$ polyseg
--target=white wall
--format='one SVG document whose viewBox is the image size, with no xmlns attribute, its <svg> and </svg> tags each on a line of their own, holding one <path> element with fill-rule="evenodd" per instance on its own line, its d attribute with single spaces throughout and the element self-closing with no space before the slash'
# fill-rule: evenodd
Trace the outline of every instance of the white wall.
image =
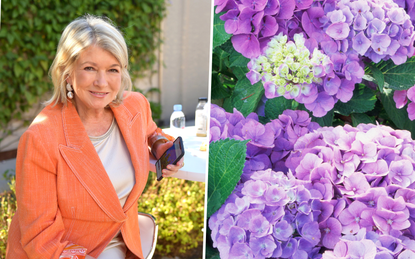
<svg viewBox="0 0 415 259">
<path fill-rule="evenodd" d="M 161 68 L 160 85 L 162 110 L 162 119 L 167 126 L 173 109 L 173 105 L 178 103 L 182 105 L 187 120 L 194 120 L 195 116 L 195 110 L 199 97 L 208 97 L 209 80 L 210 72 L 209 62 L 210 52 L 211 6 L 212 0 L 171 0 L 169 3 L 167 16 L 163 23 L 163 36 L 164 42 L 161 54 L 161 59 L 165 66 Z"/>
</svg>

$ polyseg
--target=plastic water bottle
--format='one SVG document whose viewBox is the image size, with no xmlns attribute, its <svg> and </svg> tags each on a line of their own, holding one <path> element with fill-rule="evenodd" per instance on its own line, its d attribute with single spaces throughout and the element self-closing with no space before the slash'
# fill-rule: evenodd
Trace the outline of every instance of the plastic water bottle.
<svg viewBox="0 0 415 259">
<path fill-rule="evenodd" d="M 175 104 L 173 108 L 174 110 L 170 118 L 170 128 L 173 129 L 184 129 L 185 127 L 185 116 L 183 112 L 182 111 L 182 105 L 180 104 Z"/>
</svg>

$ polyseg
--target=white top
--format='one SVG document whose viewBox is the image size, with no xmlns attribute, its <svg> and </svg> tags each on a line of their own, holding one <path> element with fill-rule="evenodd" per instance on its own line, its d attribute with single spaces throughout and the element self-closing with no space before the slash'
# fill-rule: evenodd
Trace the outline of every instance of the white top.
<svg viewBox="0 0 415 259">
<path fill-rule="evenodd" d="M 116 122 L 114 119 L 108 131 L 100 137 L 89 137 L 92 142 L 111 181 L 119 198 L 121 206 L 123 207 L 135 183 L 134 167 L 133 167 L 128 149 Z"/>
<path fill-rule="evenodd" d="M 123 207 L 135 183 L 135 178 L 134 169 L 128 149 L 116 122 L 115 118 L 108 131 L 101 136 L 95 137 L 89 137 L 95 148 L 108 175 L 113 185 L 119 199 L 121 206 Z M 98 259 L 125 259 L 127 249 L 120 233 L 118 233 L 110 242 L 103 252 L 99 255 Z"/>
</svg>

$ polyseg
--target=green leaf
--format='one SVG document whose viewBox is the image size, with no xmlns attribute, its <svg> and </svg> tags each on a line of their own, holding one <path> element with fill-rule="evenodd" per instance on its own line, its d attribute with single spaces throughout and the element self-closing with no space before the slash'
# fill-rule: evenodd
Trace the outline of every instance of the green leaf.
<svg viewBox="0 0 415 259">
<path fill-rule="evenodd" d="M 387 61 L 382 61 L 372 66 L 376 67 L 382 73 L 384 77 L 385 87 L 396 90 L 407 90 L 415 84 L 415 56 L 409 59 L 403 64 L 399 65 L 395 65 L 393 61 L 390 59 Z M 377 81 L 378 79 L 374 73 L 373 76 Z"/>
<path fill-rule="evenodd" d="M 247 67 L 233 67 L 232 71 L 236 77 L 240 80 L 241 79 L 246 78 L 246 73 L 250 72 L 249 71 Z"/>
<path fill-rule="evenodd" d="M 229 58 L 230 67 L 247 67 L 247 63 L 251 60 L 245 57 L 240 53 L 234 50 L 233 51 Z"/>
<path fill-rule="evenodd" d="M 408 117 L 407 109 L 407 105 L 401 109 L 397 109 L 396 106 L 395 102 L 393 99 L 393 90 L 389 89 L 384 89 L 385 91 L 381 95 L 381 100 L 384 108 L 389 117 L 393 122 L 399 129 L 404 129 L 410 131 L 413 139 L 415 138 L 415 121 L 410 121 Z"/>
<path fill-rule="evenodd" d="M 241 176 L 245 161 L 246 153 L 246 143 L 250 140 L 243 141 L 239 141 L 232 139 L 226 139 L 210 143 L 209 148 L 209 162 L 208 185 L 207 217 L 209 217 L 220 208 L 225 201 L 234 189 Z"/>
<path fill-rule="evenodd" d="M 220 81 L 218 73 L 212 72 L 211 95 L 211 99 L 221 99 L 226 98 L 231 96 L 230 92 L 226 89 Z"/>
<path fill-rule="evenodd" d="M 13 67 L 14 72 L 17 78 L 18 77 L 23 73 L 23 70 L 19 63 L 15 63 Z"/>
<path fill-rule="evenodd" d="M 372 73 L 374 80 L 375 78 L 375 83 L 377 84 L 380 91 L 383 92 L 383 88 L 385 83 L 384 79 L 384 75 L 383 74 L 379 69 L 379 68 L 375 66 L 371 63 L 367 63 L 366 65 L 368 66 L 371 71 L 371 75 Z"/>
<path fill-rule="evenodd" d="M 353 126 L 355 127 L 360 124 L 362 123 L 367 124 L 371 123 L 372 124 L 376 123 L 375 122 L 375 120 L 367 115 L 368 114 L 360 113 L 353 113 L 351 114 L 352 122 Z"/>
<path fill-rule="evenodd" d="M 208 245 L 206 245 L 206 257 L 204 258 L 209 259 L 220 259 L 220 257 L 219 252 L 217 248 L 213 248 L 212 246 Z"/>
<path fill-rule="evenodd" d="M 376 96 L 374 92 L 369 88 L 364 85 L 360 84 L 355 86 L 355 90 L 354 90 L 352 99 L 345 103 L 339 101 L 335 104 L 334 109 L 337 112 L 343 115 L 347 116 L 353 113 L 364 113 L 373 109 L 375 105 L 376 101 Z"/>
<path fill-rule="evenodd" d="M 220 45 L 221 45 L 231 38 L 232 35 L 226 33 L 224 26 L 225 21 L 222 21 L 219 17 L 224 13 L 214 14 L 213 33 L 213 49 Z"/>
<path fill-rule="evenodd" d="M 252 85 L 248 78 L 245 77 L 237 82 L 233 93 L 231 99 L 232 105 L 246 117 L 246 116 L 255 111 L 260 100 L 264 93 L 264 89 L 261 82 L 255 83 L 257 84 Z"/>
<path fill-rule="evenodd" d="M 292 106 L 293 100 L 289 100 L 282 96 L 281 97 L 277 97 L 272 99 L 268 99 L 265 104 L 265 117 L 271 120 L 277 119 L 279 115 L 283 113 L 284 110 L 293 108 Z"/>
</svg>

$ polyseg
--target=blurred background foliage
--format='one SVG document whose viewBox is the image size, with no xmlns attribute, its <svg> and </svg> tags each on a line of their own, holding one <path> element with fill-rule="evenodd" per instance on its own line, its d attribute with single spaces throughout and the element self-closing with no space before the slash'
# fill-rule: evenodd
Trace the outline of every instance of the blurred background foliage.
<svg viewBox="0 0 415 259">
<path fill-rule="evenodd" d="M 200 257 L 202 250 L 204 219 L 205 183 L 201 182 L 190 181 L 174 178 L 166 178 L 160 181 L 156 180 L 155 173 L 150 173 L 145 190 L 139 200 L 138 210 L 144 212 L 152 214 L 155 218 L 159 226 L 158 238 L 156 250 L 154 258 L 160 258 L 168 256 L 173 257 L 179 255 L 180 258 L 194 258 L 191 253 L 195 253 Z M 196 246 L 200 248 L 195 251 Z"/>
<path fill-rule="evenodd" d="M 122 32 L 129 48 L 130 64 L 130 73 L 133 79 L 142 76 L 144 72 L 152 69 L 153 65 L 157 60 L 156 51 L 162 42 L 160 37 L 161 23 L 166 14 L 166 0 L 160 0 L 65 0 L 61 1 L 55 0 L 11 0 L 2 2 L 1 9 L 0 52 L 0 118 L 0 128 L 7 129 L 7 124 L 13 119 L 23 119 L 22 114 L 27 111 L 35 104 L 44 100 L 40 98 L 54 87 L 48 75 L 48 71 L 55 55 L 57 46 L 62 32 L 71 21 L 87 13 L 110 18 Z M 155 119 L 160 118 L 161 108 L 158 103 L 151 103 Z"/>
</svg>

